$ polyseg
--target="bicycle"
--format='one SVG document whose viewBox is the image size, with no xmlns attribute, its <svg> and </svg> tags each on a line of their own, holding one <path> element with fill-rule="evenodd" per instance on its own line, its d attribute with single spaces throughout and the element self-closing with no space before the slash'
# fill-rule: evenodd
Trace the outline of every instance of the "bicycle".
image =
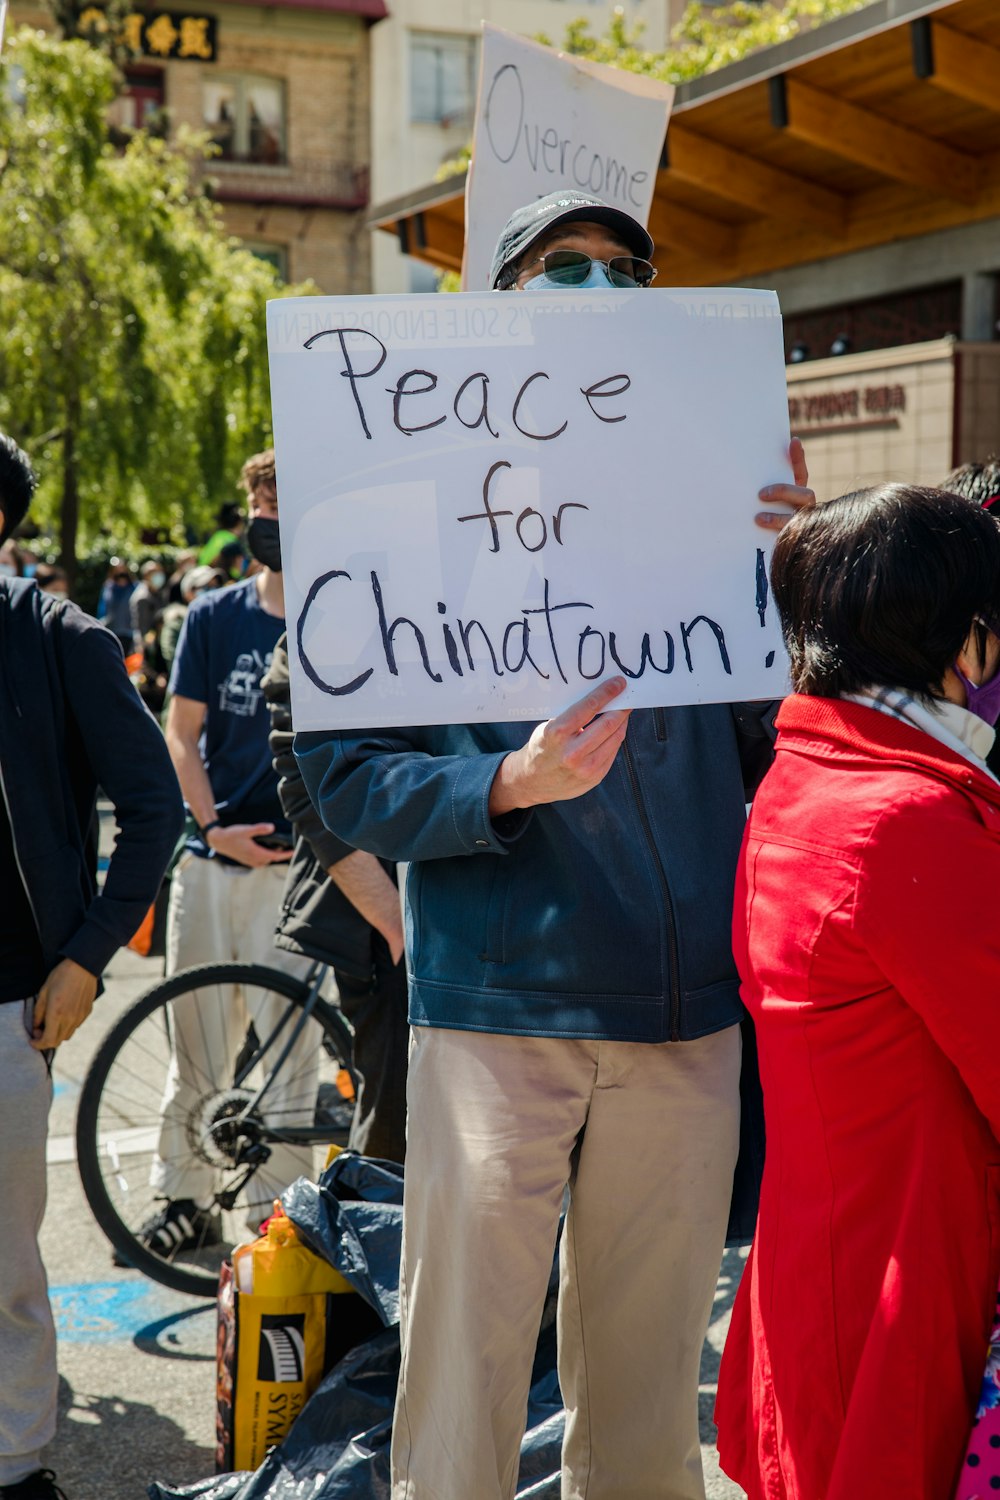
<svg viewBox="0 0 1000 1500">
<path fill-rule="evenodd" d="M 260 964 L 221 963 L 193 966 L 153 985 L 121 1015 L 97 1050 L 82 1086 L 77 1119 L 77 1156 L 84 1193 L 98 1223 L 122 1261 L 170 1288 L 195 1295 L 215 1296 L 221 1262 L 246 1235 L 254 1216 L 265 1217 L 272 1201 L 289 1183 L 267 1167 L 276 1152 L 297 1151 L 303 1170 L 313 1175 L 322 1164 L 313 1148 L 346 1142 L 354 1109 L 356 1080 L 351 1063 L 351 1029 L 334 1003 L 321 994 L 328 966 L 315 962 L 303 979 Z M 152 1185 L 151 1172 L 162 1167 L 166 1120 L 178 1157 L 167 1166 L 211 1168 L 215 1185 L 212 1207 L 204 1217 L 213 1225 L 196 1243 L 162 1256 L 136 1237 L 165 1195 Z M 242 993 L 245 1018 L 238 1047 L 216 1066 L 205 1063 L 210 1049 L 198 1048 L 198 1060 L 186 1059 L 197 1086 L 176 1093 L 176 1052 L 194 1025 L 203 1037 L 209 1023 L 231 1029 L 236 989 Z M 253 1016 L 269 1013 L 273 1019 L 262 1041 Z"/>
</svg>

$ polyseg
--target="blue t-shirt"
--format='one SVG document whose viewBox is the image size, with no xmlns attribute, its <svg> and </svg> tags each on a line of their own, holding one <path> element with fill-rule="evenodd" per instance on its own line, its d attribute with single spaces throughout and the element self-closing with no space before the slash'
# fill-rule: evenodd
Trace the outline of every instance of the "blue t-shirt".
<svg viewBox="0 0 1000 1500">
<path fill-rule="evenodd" d="M 200 749 L 216 802 L 217 815 L 224 825 L 268 821 L 290 838 L 290 825 L 283 816 L 268 741 L 270 714 L 260 683 L 272 661 L 273 650 L 285 628 L 283 619 L 267 613 L 261 606 L 254 577 L 240 583 L 204 593 L 191 603 L 180 635 L 170 681 L 170 692 L 205 704 L 207 709 Z M 188 846 L 201 854 L 208 852 L 201 840 L 191 840 Z"/>
</svg>

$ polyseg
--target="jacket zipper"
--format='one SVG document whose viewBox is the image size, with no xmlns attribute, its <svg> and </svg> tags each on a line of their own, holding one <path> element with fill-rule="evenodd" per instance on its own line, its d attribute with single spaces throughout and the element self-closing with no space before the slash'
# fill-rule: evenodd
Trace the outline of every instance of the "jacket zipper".
<svg viewBox="0 0 1000 1500">
<path fill-rule="evenodd" d="M 664 710 L 661 706 L 653 710 L 654 725 L 656 738 L 658 742 L 666 742 L 668 736 Z"/>
<path fill-rule="evenodd" d="M 622 747 L 627 772 L 649 850 L 655 865 L 661 889 L 667 920 L 671 996 L 670 1003 L 670 1041 L 680 1041 L 680 998 L 678 946 L 673 904 L 665 872 L 654 838 L 646 806 L 641 791 L 629 745 L 626 740 Z"/>
<path fill-rule="evenodd" d="M 15 863 L 32 917 L 39 940 L 41 943 L 41 928 L 39 924 L 37 911 L 18 855 L 17 842 L 11 808 L 5 785 L 2 768 L 0 766 L 0 796 L 2 796 L 10 831 L 12 849 Z"/>
</svg>

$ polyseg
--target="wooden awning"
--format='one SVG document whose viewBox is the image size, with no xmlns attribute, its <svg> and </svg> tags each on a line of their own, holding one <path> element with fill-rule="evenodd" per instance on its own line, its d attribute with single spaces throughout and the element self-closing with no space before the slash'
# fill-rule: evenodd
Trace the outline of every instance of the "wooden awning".
<svg viewBox="0 0 1000 1500">
<path fill-rule="evenodd" d="M 660 285 L 719 284 L 1000 215 L 1000 0 L 878 0 L 861 10 L 678 88 L 649 226 L 656 243 Z M 406 253 L 448 270 L 461 267 L 465 178 L 461 175 L 378 206 L 370 220 L 376 228 L 397 234 Z"/>
</svg>

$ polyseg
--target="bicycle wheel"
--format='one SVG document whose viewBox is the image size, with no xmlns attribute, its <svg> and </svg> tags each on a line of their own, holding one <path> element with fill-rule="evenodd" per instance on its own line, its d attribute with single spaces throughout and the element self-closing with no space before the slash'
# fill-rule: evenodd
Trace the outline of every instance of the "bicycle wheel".
<svg viewBox="0 0 1000 1500">
<path fill-rule="evenodd" d="M 351 1065 L 351 1032 L 341 1013 L 301 979 L 261 965 L 233 963 L 198 966 L 179 972 L 149 989 L 119 1018 L 98 1049 L 82 1087 L 77 1120 L 77 1157 L 84 1191 L 96 1219 L 124 1263 L 177 1290 L 208 1297 L 216 1293 L 220 1264 L 235 1245 L 253 1236 L 276 1196 L 298 1175 L 316 1176 L 329 1143 L 345 1143 L 354 1109 L 355 1080 Z M 168 1198 L 211 1203 L 198 1241 L 162 1255 L 137 1240 L 138 1231 Z"/>
</svg>

